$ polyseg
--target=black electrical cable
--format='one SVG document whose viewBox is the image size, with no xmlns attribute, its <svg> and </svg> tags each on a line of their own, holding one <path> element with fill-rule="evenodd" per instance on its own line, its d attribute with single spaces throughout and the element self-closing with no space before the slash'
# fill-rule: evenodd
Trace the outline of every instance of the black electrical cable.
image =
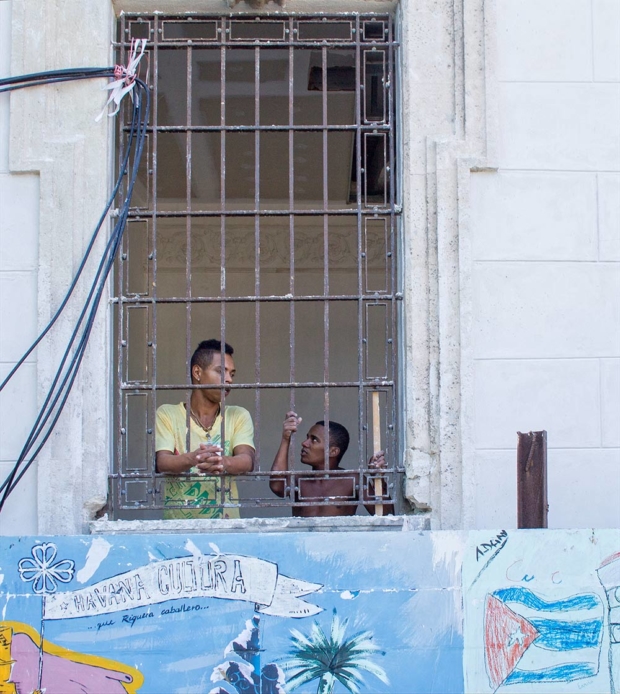
<svg viewBox="0 0 620 694">
<path fill-rule="evenodd" d="M 148 87 L 143 81 L 135 79 L 133 116 L 128 140 L 117 181 L 73 281 L 60 307 L 48 325 L 0 386 L 0 391 L 53 325 L 73 292 L 100 230 L 127 171 L 131 149 L 135 141 L 133 164 L 127 188 L 126 196 L 113 231 L 108 241 L 84 305 L 49 392 L 26 442 L 11 472 L 1 486 L 0 512 L 11 493 L 26 473 L 47 441 L 65 406 L 80 366 L 107 280 L 119 247 L 127 220 L 132 193 L 137 177 L 144 145 L 150 108 L 150 96 Z M 78 79 L 113 76 L 113 68 L 87 68 L 74 70 L 63 70 L 36 74 L 0 80 L 0 92 L 25 87 Z M 79 341 L 74 345 L 83 322 L 83 330 Z M 146 105 L 143 110 L 141 91 L 145 97 Z M 37 446 L 33 454 L 26 460 L 35 445 Z M 68 359 L 69 364 L 63 376 L 63 371 Z M 60 387 L 55 388 L 62 377 Z M 73 354 L 69 360 L 73 348 Z"/>
<path fill-rule="evenodd" d="M 88 68 L 66 69 L 9 77 L 0 79 L 0 93 L 28 87 L 65 81 L 84 79 L 91 79 L 99 77 L 109 77 L 114 76 L 114 68 L 106 67 L 107 68 Z"/>
<path fill-rule="evenodd" d="M 2 390 L 51 328 L 61 314 L 74 290 L 85 266 L 96 239 L 119 189 L 126 169 L 130 148 L 128 146 L 116 184 L 100 218 L 93 235 L 87 247 L 85 254 L 73 280 L 65 296 L 54 315 L 48 324 L 8 374 L 0 385 L 0 392 Z M 59 70 L 0 79 L 0 86 L 7 85 L 1 92 L 14 90 L 30 86 L 37 86 L 56 82 L 58 76 L 63 76 L 65 81 L 72 79 L 91 79 L 97 77 L 109 77 L 114 75 L 114 68 L 82 68 Z"/>
<path fill-rule="evenodd" d="M 4 495 L 0 504 L 0 510 L 11 492 L 27 471 L 49 437 L 67 399 L 80 365 L 98 306 L 121 239 L 128 213 L 131 194 L 137 175 L 144 142 L 148 114 L 142 124 L 141 113 L 141 101 L 138 101 L 131 130 L 135 130 L 136 116 L 140 126 L 132 174 L 127 192 L 127 196 L 113 234 L 110 239 L 82 313 L 57 373 L 56 377 L 29 438 L 11 474 L 3 484 L 0 490 L 4 489 Z M 89 309 L 89 315 L 82 335 L 59 390 L 55 395 L 53 392 L 61 374 L 82 321 Z M 35 452 L 17 476 L 17 471 L 45 427 L 45 424 L 53 413 L 54 417 L 43 439 L 39 444 Z M 145 85 L 143 85 L 147 99 L 147 110 L 149 103 L 149 95 Z M 96 292 L 97 280 L 100 280 Z M 53 395 L 53 403 L 49 404 Z"/>
<path fill-rule="evenodd" d="M 58 368 L 56 376 L 53 381 L 48 395 L 41 408 L 43 412 L 48 405 L 68 357 L 72 346 L 79 332 L 80 327 L 85 316 L 92 298 L 95 286 L 101 274 L 104 260 L 109 253 L 110 249 L 113 244 L 118 233 L 118 221 L 114 230 L 107 243 L 102 260 L 100 263 L 95 276 L 91 285 L 91 289 L 87 297 L 71 337 L 69 343 Z M 130 138 L 127 149 L 127 154 L 130 150 L 134 134 L 133 129 L 139 120 L 137 108 L 134 113 Z M 32 432 L 26 442 L 25 446 L 29 446 L 40 432 L 40 428 L 38 433 Z M 42 427 L 51 413 L 50 412 L 40 425 Z"/>
<path fill-rule="evenodd" d="M 74 277 L 64 297 L 56 311 L 46 326 L 31 345 L 22 356 L 0 384 L 0 392 L 1 392 L 28 357 L 34 350 L 56 322 L 70 299 L 89 258 L 92 249 L 109 211 L 117 195 L 126 172 L 131 148 L 131 139 L 127 146 L 123 157 L 119 175 L 115 185 L 96 226 L 93 234 L 86 248 L 86 250 Z"/>
<path fill-rule="evenodd" d="M 111 269 L 123 232 L 128 213 L 132 189 L 136 179 L 143 146 L 146 127 L 146 119 L 142 124 L 141 113 L 141 99 L 135 108 L 132 126 L 132 138 L 135 133 L 136 123 L 141 126 L 138 132 L 140 140 L 137 144 L 132 175 L 127 192 L 127 196 L 114 231 L 109 240 L 104 254 L 83 309 L 46 400 L 12 474 L 7 479 L 0 489 L 6 488 L 5 498 L 21 478 L 47 439 L 65 403 L 79 367 L 95 315 L 96 309 L 100 301 L 107 277 Z M 33 456 L 15 481 L 14 480 L 19 464 L 23 461 L 36 440 L 40 435 L 60 399 L 60 406 L 46 435 Z M 85 328 L 58 392 L 54 394 L 55 389 L 87 311 L 89 313 Z M 148 90 L 146 90 L 147 102 L 148 108 Z M 98 280 L 100 284 L 96 290 Z"/>
</svg>

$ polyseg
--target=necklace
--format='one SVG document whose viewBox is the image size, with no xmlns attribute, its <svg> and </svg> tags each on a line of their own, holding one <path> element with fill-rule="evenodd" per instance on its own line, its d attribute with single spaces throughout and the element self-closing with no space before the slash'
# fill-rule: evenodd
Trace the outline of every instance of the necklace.
<svg viewBox="0 0 620 694">
<path fill-rule="evenodd" d="M 205 427 L 202 423 L 200 419 L 194 412 L 190 405 L 190 415 L 193 421 L 205 432 L 207 439 L 211 439 L 211 431 L 221 411 L 221 408 L 218 404 L 218 408 L 216 412 L 213 420 L 209 426 Z"/>
</svg>

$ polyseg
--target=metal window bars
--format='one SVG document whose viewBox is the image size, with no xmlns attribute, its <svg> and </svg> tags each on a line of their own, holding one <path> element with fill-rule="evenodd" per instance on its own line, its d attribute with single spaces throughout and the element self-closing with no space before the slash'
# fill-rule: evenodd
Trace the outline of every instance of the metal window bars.
<svg viewBox="0 0 620 694">
<path fill-rule="evenodd" d="M 342 464 L 346 470 L 329 474 L 354 478 L 353 495 L 329 500 L 352 507 L 375 478 L 366 465 L 373 452 L 372 394 L 378 392 L 382 446 L 387 460 L 383 497 L 399 502 L 400 456 L 398 435 L 397 348 L 400 289 L 397 268 L 399 211 L 395 178 L 395 64 L 397 47 L 392 16 L 375 14 L 300 16 L 176 16 L 122 14 L 117 47 L 122 63 L 132 38 L 147 38 L 146 77 L 154 96 L 147 148 L 116 273 L 114 293 L 117 373 L 115 419 L 116 441 L 115 466 L 110 478 L 110 509 L 116 518 L 159 517 L 164 507 L 165 476 L 155 470 L 155 411 L 161 403 L 190 402 L 190 357 L 199 341 L 213 337 L 233 344 L 238 376 L 229 400 L 248 409 L 254 421 L 257 462 L 254 473 L 236 476 L 238 494 L 232 499 L 229 478 L 219 478 L 214 505 L 219 509 L 241 508 L 243 515 L 283 515 L 292 507 L 323 505 L 326 499 L 302 498 L 299 482 L 318 474 L 303 468 L 298 459 L 299 441 L 314 420 L 336 420 L 348 427 L 352 442 Z M 269 491 L 270 467 L 279 443 L 284 413 L 291 408 L 305 419 L 291 449 L 284 499 Z M 118 137 L 128 132 L 127 110 Z"/>
</svg>

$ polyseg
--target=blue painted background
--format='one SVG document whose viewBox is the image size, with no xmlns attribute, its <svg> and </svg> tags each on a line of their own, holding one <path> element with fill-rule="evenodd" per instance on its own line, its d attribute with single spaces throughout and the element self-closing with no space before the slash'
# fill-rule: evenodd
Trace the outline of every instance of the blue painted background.
<svg viewBox="0 0 620 694">
<path fill-rule="evenodd" d="M 77 581 L 94 537 L 5 538 L 0 541 L 0 620 L 25 622 L 40 632 L 42 598 L 33 593 L 34 582 L 22 580 L 18 571 L 20 559 L 32 557 L 32 546 L 48 542 L 56 545 L 56 561 L 73 560 L 76 572 L 69 583 L 56 582 L 57 593 L 77 590 L 122 573 L 160 561 L 189 556 L 188 540 L 206 556 L 216 551 L 257 557 L 277 564 L 279 572 L 291 578 L 320 584 L 324 587 L 303 598 L 324 610 L 314 617 L 296 618 L 265 615 L 260 616 L 261 663 L 282 663 L 291 649 L 291 628 L 308 635 L 315 620 L 328 634 L 334 610 L 340 620 L 348 620 L 346 637 L 368 630 L 382 651 L 369 657 L 387 673 L 389 685 L 371 673 L 363 672 L 365 692 L 449 694 L 463 691 L 463 652 L 460 572 L 455 554 L 434 545 L 431 533 L 331 533 L 224 535 L 104 536 L 111 548 L 94 573 L 84 584 Z M 140 693 L 158 694 L 210 692 L 215 686 L 210 678 L 214 668 L 225 660 L 224 649 L 241 631 L 254 614 L 254 604 L 211 598 L 193 598 L 172 601 L 94 617 L 45 620 L 44 637 L 48 642 L 82 653 L 110 658 L 140 670 L 145 677 Z M 317 692 L 317 679 L 295 691 Z M 348 691 L 337 682 L 334 692 Z M 180 611 L 165 614 L 172 607 Z"/>
</svg>

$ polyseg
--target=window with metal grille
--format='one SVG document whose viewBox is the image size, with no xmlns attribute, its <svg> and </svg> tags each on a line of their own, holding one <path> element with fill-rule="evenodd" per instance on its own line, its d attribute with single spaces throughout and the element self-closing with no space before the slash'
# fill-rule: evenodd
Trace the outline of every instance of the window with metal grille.
<svg viewBox="0 0 620 694">
<path fill-rule="evenodd" d="M 386 454 L 383 500 L 392 497 L 398 510 L 401 467 L 398 431 L 400 412 L 397 384 L 399 301 L 398 249 L 399 212 L 395 174 L 395 70 L 397 46 L 392 16 L 356 14 L 325 16 L 153 16 L 125 14 L 119 21 L 118 59 L 122 62 L 134 37 L 148 40 L 142 72 L 152 89 L 152 110 L 146 151 L 116 272 L 115 287 L 117 381 L 115 415 L 116 443 L 109 504 L 116 518 L 158 518 L 169 505 L 164 492 L 171 477 L 158 473 L 155 464 L 156 409 L 164 403 L 184 403 L 187 411 L 192 390 L 189 359 L 201 339 L 216 338 L 233 345 L 237 374 L 226 403 L 246 407 L 254 421 L 255 471 L 237 476 L 233 488 L 228 477 L 217 478 L 209 503 L 221 515 L 288 516 L 291 508 L 327 504 L 327 499 L 304 498 L 302 481 L 315 474 L 300 463 L 298 450 L 308 428 L 317 420 L 338 421 L 348 429 L 351 442 L 337 475 L 351 479 L 353 492 L 336 500 L 339 505 L 357 507 L 364 490 L 376 482 L 367 462 L 379 444 Z M 281 438 L 283 416 L 292 409 L 304 419 L 291 447 L 283 499 L 269 491 L 270 469 Z M 129 109 L 118 132 L 121 143 L 129 128 Z M 181 512 L 203 502 L 188 499 L 177 503 Z M 182 479 L 190 484 L 204 479 L 188 473 Z"/>
</svg>

